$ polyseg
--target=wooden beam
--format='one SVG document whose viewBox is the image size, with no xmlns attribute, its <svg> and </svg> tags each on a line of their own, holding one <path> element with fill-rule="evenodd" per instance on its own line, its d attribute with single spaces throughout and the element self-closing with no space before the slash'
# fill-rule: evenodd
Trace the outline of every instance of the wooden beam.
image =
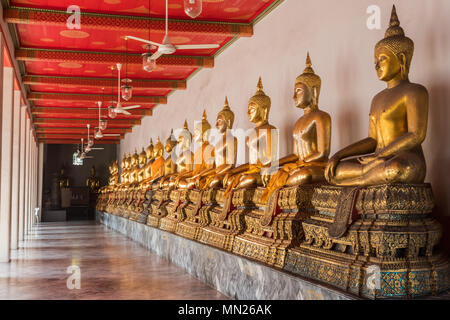
<svg viewBox="0 0 450 320">
<path fill-rule="evenodd" d="M 43 115 L 51 113 L 52 114 L 66 115 L 81 114 L 84 116 L 91 116 L 88 118 L 98 118 L 98 110 L 91 109 L 85 108 L 74 108 L 52 107 L 34 107 L 32 110 L 33 115 Z M 138 109 L 127 110 L 133 115 L 140 116 L 152 116 L 152 109 Z M 103 113 L 107 112 L 103 109 Z M 107 119 L 104 120 L 109 120 L 109 118 Z M 126 117 L 127 115 L 123 115 Z"/>
<path fill-rule="evenodd" d="M 98 124 L 98 120 L 94 119 L 71 119 L 39 118 L 35 118 L 36 125 L 53 125 L 53 127 L 64 125 L 65 127 L 86 128 L 86 125 L 89 124 L 94 127 Z M 108 128 L 128 128 L 134 125 L 140 125 L 142 120 L 130 119 L 108 119 Z"/>
<path fill-rule="evenodd" d="M 87 130 L 87 128 L 86 127 L 80 128 L 58 128 L 38 127 L 36 130 L 37 133 L 60 134 L 86 134 Z M 124 134 L 132 131 L 132 129 L 130 128 L 106 128 L 108 129 L 102 131 L 103 133 L 112 134 L 119 134 L 124 135 Z"/>
<path fill-rule="evenodd" d="M 87 134 L 57 134 L 41 133 L 37 133 L 38 140 L 39 139 L 76 139 L 80 140 L 82 138 L 86 139 L 87 138 Z M 120 140 L 124 138 L 124 134 L 119 136 L 105 136 L 101 139 L 110 140 Z"/>
<path fill-rule="evenodd" d="M 81 18 L 83 27 L 95 30 L 99 30 L 113 32 L 129 32 L 130 35 L 138 33 L 147 32 L 149 28 L 149 24 L 148 20 L 150 20 L 150 29 L 154 32 L 165 32 L 165 23 L 163 18 L 150 18 L 142 16 L 130 16 L 83 12 L 81 12 Z M 234 36 L 249 37 L 253 36 L 253 28 L 251 24 L 243 23 L 238 23 L 176 19 L 169 19 L 170 31 L 185 34 L 203 34 L 201 35 L 236 37 Z M 4 10 L 4 19 L 7 23 L 44 25 L 62 27 L 66 28 L 68 18 L 71 14 L 64 11 L 13 7 L 8 9 Z"/>
<path fill-rule="evenodd" d="M 127 64 L 127 54 L 118 52 L 102 52 L 61 50 L 37 48 L 20 48 L 15 51 L 15 59 L 22 61 L 35 61 L 59 63 L 64 62 L 71 62 L 83 64 L 103 64 L 109 66 L 115 65 L 118 63 Z M 214 66 L 214 57 L 196 56 L 164 55 L 157 59 L 157 64 L 163 67 L 167 66 L 174 67 L 213 68 Z M 141 54 L 136 54 L 128 53 L 128 64 L 140 66 L 142 65 L 142 58 Z"/>
<path fill-rule="evenodd" d="M 110 88 L 112 85 L 115 89 L 117 85 L 117 79 L 107 78 L 62 77 L 39 75 L 25 75 L 23 78 L 23 83 L 29 85 L 57 85 L 63 87 L 74 87 L 81 86 L 91 88 Z M 134 88 L 147 89 L 175 89 L 182 90 L 186 89 L 186 80 L 154 80 L 134 79 L 132 83 Z"/>
<path fill-rule="evenodd" d="M 80 140 L 72 139 L 38 139 L 38 141 L 43 143 L 46 144 L 71 144 L 76 145 L 80 144 Z M 94 143 L 94 147 L 98 145 L 107 144 L 120 144 L 120 140 L 97 140 L 95 145 Z"/>
<path fill-rule="evenodd" d="M 59 101 L 68 101 L 91 102 L 95 103 L 103 100 L 108 101 L 113 101 L 117 100 L 117 95 L 86 94 L 75 94 L 59 93 L 31 92 L 28 96 L 28 100 L 33 101 L 40 101 L 38 100 L 46 101 L 50 100 Z M 128 101 L 121 101 L 121 104 L 127 106 L 127 105 L 142 104 L 167 104 L 167 96 L 134 96 Z"/>
</svg>

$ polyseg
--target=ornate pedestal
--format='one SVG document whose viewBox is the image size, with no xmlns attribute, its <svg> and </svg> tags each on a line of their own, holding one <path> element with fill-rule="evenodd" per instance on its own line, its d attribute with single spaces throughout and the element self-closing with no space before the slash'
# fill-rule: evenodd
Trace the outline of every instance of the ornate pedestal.
<svg viewBox="0 0 450 320">
<path fill-rule="evenodd" d="M 217 189 L 209 189 L 204 191 L 196 190 L 190 190 L 188 198 L 188 204 L 178 209 L 183 211 L 183 213 L 186 217 L 185 221 L 178 223 L 176 229 L 176 233 L 184 237 L 195 240 L 199 240 L 203 227 L 209 225 L 210 221 L 209 210 L 202 210 L 206 204 L 206 206 L 210 205 L 215 202 Z"/>
<path fill-rule="evenodd" d="M 358 295 L 369 298 L 407 298 L 438 293 L 450 288 L 450 262 L 434 249 L 441 236 L 441 227 L 430 215 L 434 205 L 432 190 L 429 184 L 416 185 L 393 184 L 365 187 L 353 191 L 339 187 L 325 186 L 317 189 L 311 202 L 319 212 L 303 223 L 305 241 L 298 247 L 289 250 L 284 269 L 304 276 L 322 281 Z"/>
<path fill-rule="evenodd" d="M 262 203 L 261 196 L 265 189 L 261 188 L 256 189 L 253 201 L 257 207 L 244 214 L 245 224 L 245 229 L 244 233 L 235 237 L 232 252 L 263 262 L 269 265 L 281 268 L 284 266 L 287 249 L 293 246 L 298 246 L 303 238 L 303 231 L 301 223 L 315 212 L 311 203 L 311 199 L 314 191 L 315 186 L 298 186 L 294 187 L 284 188 L 274 193 L 267 203 Z"/>
<path fill-rule="evenodd" d="M 235 236 L 241 234 L 244 230 L 244 213 L 253 210 L 255 207 L 253 200 L 255 189 L 240 189 L 233 192 L 231 202 L 228 210 L 224 210 L 224 206 L 227 207 L 226 204 L 227 199 L 224 198 L 224 190 L 221 189 L 217 191 L 215 202 L 202 208 L 202 214 L 205 215 L 209 214 L 211 221 L 209 226 L 203 228 L 200 237 L 200 241 L 208 244 L 228 251 L 232 251 Z"/>
<path fill-rule="evenodd" d="M 175 233 L 176 228 L 177 224 L 185 219 L 185 213 L 184 208 L 189 204 L 188 197 L 190 190 L 182 189 L 178 189 L 170 191 L 169 196 L 170 202 L 166 206 L 167 214 L 165 217 L 161 218 L 159 228 L 166 231 Z"/>
<path fill-rule="evenodd" d="M 150 214 L 152 210 L 151 205 L 152 198 L 154 193 L 152 189 L 151 188 L 147 190 L 142 190 L 141 199 L 140 203 L 137 210 L 136 217 L 136 221 L 139 223 L 146 224 L 147 222 L 148 215 Z"/>
<path fill-rule="evenodd" d="M 166 205 L 170 202 L 169 195 L 170 191 L 167 189 L 161 189 L 156 185 L 152 186 L 152 190 L 153 194 L 150 204 L 149 209 L 149 215 L 148 213 L 146 224 L 153 227 L 159 228 L 161 218 L 167 216 L 167 212 Z"/>
</svg>

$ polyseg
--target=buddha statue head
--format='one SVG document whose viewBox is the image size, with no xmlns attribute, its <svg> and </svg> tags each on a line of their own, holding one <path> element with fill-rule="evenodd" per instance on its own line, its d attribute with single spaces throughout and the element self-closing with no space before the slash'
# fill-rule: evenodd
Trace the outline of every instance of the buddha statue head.
<svg viewBox="0 0 450 320">
<path fill-rule="evenodd" d="M 169 137 L 167 138 L 165 146 L 165 150 L 167 153 L 171 153 L 173 149 L 177 144 L 177 140 L 175 138 L 173 134 L 173 129 L 171 129 L 171 132 Z"/>
<path fill-rule="evenodd" d="M 126 153 L 123 153 L 123 157 L 121 163 L 120 162 L 120 167 L 122 171 L 126 169 Z"/>
<path fill-rule="evenodd" d="M 144 166 L 146 164 L 147 160 L 146 152 L 145 151 L 143 147 L 142 150 L 139 154 L 139 160 L 138 162 L 140 166 Z"/>
<path fill-rule="evenodd" d="M 158 158 L 163 156 L 164 152 L 164 147 L 161 141 L 160 142 L 160 137 L 158 136 L 156 144 L 154 146 L 153 154 L 154 158 Z"/>
<path fill-rule="evenodd" d="M 178 137 L 178 141 L 177 145 L 179 146 L 180 150 L 184 152 L 185 151 L 189 150 L 191 145 L 192 135 L 189 130 L 188 127 L 187 120 L 185 120 L 184 126 Z"/>
<path fill-rule="evenodd" d="M 130 152 L 126 158 L 125 163 L 125 170 L 127 170 L 131 168 L 131 155 Z"/>
<path fill-rule="evenodd" d="M 211 126 L 207 120 L 207 116 L 206 111 L 205 109 L 202 116 L 202 120 L 201 122 L 197 122 L 194 126 L 194 136 L 193 138 L 195 142 L 200 143 L 208 141 Z"/>
<path fill-rule="evenodd" d="M 148 147 L 146 148 L 145 153 L 146 151 L 146 156 L 148 160 L 152 160 L 153 158 L 153 150 L 154 148 L 152 139 L 150 139 L 150 143 Z"/>
<path fill-rule="evenodd" d="M 321 88 L 321 78 L 317 75 L 315 73 L 312 67 L 310 56 L 308 51 L 306 61 L 306 66 L 302 74 L 297 77 L 295 82 L 294 91 L 294 100 L 296 107 L 304 109 L 304 108 L 317 106 Z"/>
<path fill-rule="evenodd" d="M 63 165 L 60 170 L 60 175 L 61 177 L 65 176 L 65 168 Z"/>
<path fill-rule="evenodd" d="M 414 44 L 412 40 L 405 36 L 404 30 L 400 27 L 400 23 L 397 15 L 395 6 L 393 6 L 391 15 L 389 28 L 387 30 L 384 38 L 375 45 L 375 67 L 379 79 L 386 82 L 396 78 L 405 80 L 408 79 L 409 70 L 414 51 Z"/>
<path fill-rule="evenodd" d="M 263 88 L 261 77 L 260 76 L 257 86 L 257 90 L 254 96 L 251 97 L 248 104 L 248 116 L 250 121 L 258 125 L 267 122 L 270 109 L 271 105 L 271 99 L 264 93 Z"/>
<path fill-rule="evenodd" d="M 216 127 L 219 132 L 223 134 L 224 133 L 229 129 L 232 129 L 234 121 L 234 114 L 230 109 L 227 97 L 225 97 L 225 101 L 224 106 L 220 112 L 218 113 L 216 121 Z"/>
</svg>

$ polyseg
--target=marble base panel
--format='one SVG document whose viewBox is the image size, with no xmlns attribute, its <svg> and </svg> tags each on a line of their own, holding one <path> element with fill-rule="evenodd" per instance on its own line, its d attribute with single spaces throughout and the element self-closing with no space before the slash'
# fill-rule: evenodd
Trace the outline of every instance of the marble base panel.
<svg viewBox="0 0 450 320">
<path fill-rule="evenodd" d="M 123 234 L 186 270 L 191 275 L 208 284 L 229 297 L 236 299 L 284 299 L 295 300 L 299 299 L 312 300 L 344 300 L 355 299 L 355 297 L 340 291 L 270 267 L 204 244 L 183 238 L 177 235 L 123 218 L 123 217 L 97 211 L 96 217 L 97 221 L 114 230 Z"/>
</svg>

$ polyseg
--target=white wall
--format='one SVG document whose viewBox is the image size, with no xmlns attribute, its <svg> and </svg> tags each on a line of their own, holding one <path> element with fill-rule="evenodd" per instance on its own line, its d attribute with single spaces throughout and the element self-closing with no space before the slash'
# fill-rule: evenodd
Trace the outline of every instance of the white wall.
<svg viewBox="0 0 450 320">
<path fill-rule="evenodd" d="M 383 38 L 389 20 L 392 4 L 396 4 L 400 22 L 406 33 L 415 43 L 416 48 L 410 73 L 410 80 L 427 86 L 431 96 L 428 135 L 424 146 L 428 167 L 427 180 L 432 182 L 433 188 L 441 214 L 447 214 L 450 204 L 450 184 L 447 180 L 450 175 L 450 149 L 446 144 L 450 139 L 450 112 L 446 102 L 450 100 L 450 18 L 445 14 L 450 14 L 450 0 L 418 0 L 286 0 L 254 27 L 254 37 L 239 39 L 215 59 L 215 68 L 201 70 L 189 81 L 187 91 L 177 91 L 169 97 L 168 105 L 160 105 L 154 111 L 153 116 L 143 119 L 142 125 L 134 128 L 132 133 L 127 134 L 120 147 L 120 160 L 123 152 L 130 152 L 147 146 L 151 137 L 167 138 L 171 128 L 180 128 L 186 117 L 192 130 L 194 120 L 200 120 L 203 109 L 207 109 L 209 122 L 213 125 L 218 111 L 222 108 L 225 94 L 229 99 L 230 105 L 236 116 L 235 128 L 252 128 L 246 114 L 248 99 L 255 93 L 258 76 L 262 76 L 265 91 L 272 99 L 270 122 L 280 129 L 280 155 L 292 152 L 292 141 L 291 132 L 296 119 L 302 115 L 302 111 L 294 107 L 292 99 L 294 80 L 304 69 L 306 50 L 310 51 L 314 70 L 322 77 L 322 91 L 319 106 L 332 115 L 332 153 L 345 146 L 368 135 L 368 116 L 371 98 L 386 86 L 377 79 L 374 67 L 373 50 L 376 42 Z M 366 25 L 368 6 L 374 4 L 381 6 L 381 30 L 369 30 Z"/>
</svg>

